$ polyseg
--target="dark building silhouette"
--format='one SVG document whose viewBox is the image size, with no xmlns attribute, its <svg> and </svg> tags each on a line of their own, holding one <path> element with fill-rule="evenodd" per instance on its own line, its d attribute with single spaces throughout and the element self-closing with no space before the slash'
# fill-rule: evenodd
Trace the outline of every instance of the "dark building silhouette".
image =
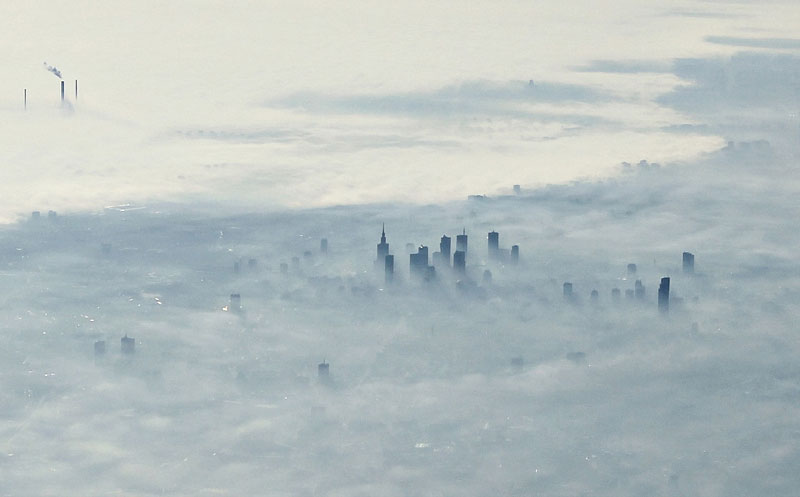
<svg viewBox="0 0 800 497">
<path fill-rule="evenodd" d="M 318 366 L 318 377 L 321 379 L 328 379 L 329 375 L 329 364 L 323 360 L 323 362 L 319 363 Z"/>
<path fill-rule="evenodd" d="M 40 219 L 41 214 L 40 211 L 33 211 L 31 214 L 31 219 L 36 220 Z"/>
<path fill-rule="evenodd" d="M 328 250 L 328 242 L 327 238 L 322 238 L 320 241 L 320 252 L 323 254 L 327 254 Z"/>
<path fill-rule="evenodd" d="M 640 300 L 644 300 L 645 296 L 645 288 L 641 280 L 636 280 L 635 283 L 635 295 L 636 299 Z"/>
<path fill-rule="evenodd" d="M 595 289 L 593 289 L 590 296 L 592 301 L 598 301 L 599 297 L 599 292 Z"/>
<path fill-rule="evenodd" d="M 394 274 L 394 255 L 386 255 L 384 259 L 384 265 L 385 281 L 387 285 L 393 282 Z"/>
<path fill-rule="evenodd" d="M 627 272 L 629 275 L 636 274 L 637 270 L 637 265 L 633 263 L 631 263 L 627 265 Z"/>
<path fill-rule="evenodd" d="M 513 184 L 513 190 L 516 195 L 519 195 L 521 192 L 521 187 L 519 184 L 515 184 L 514 186 Z"/>
<path fill-rule="evenodd" d="M 625 292 L 625 296 L 627 300 L 633 300 L 634 298 L 634 290 L 630 289 L 626 289 Z"/>
<path fill-rule="evenodd" d="M 233 312 L 237 312 L 241 310 L 241 298 L 239 293 L 230 294 L 230 299 L 229 310 Z"/>
<path fill-rule="evenodd" d="M 465 258 L 467 253 L 468 247 L 468 237 L 464 229 L 462 234 L 456 236 L 456 251 L 463 251 Z"/>
<path fill-rule="evenodd" d="M 621 293 L 619 288 L 613 288 L 611 292 L 612 300 L 615 302 L 619 302 L 621 298 Z"/>
<path fill-rule="evenodd" d="M 104 340 L 99 340 L 94 342 L 94 352 L 95 356 L 100 356 L 105 355 L 106 351 L 106 341 Z"/>
<path fill-rule="evenodd" d="M 240 273 L 240 262 L 236 261 L 237 262 L 234 262 L 233 270 L 236 274 Z"/>
<path fill-rule="evenodd" d="M 483 271 L 482 282 L 485 285 L 491 285 L 492 281 L 492 274 L 490 270 L 487 269 Z"/>
<path fill-rule="evenodd" d="M 571 299 L 573 295 L 573 287 L 572 283 L 566 281 L 563 285 L 563 297 L 566 299 Z"/>
<path fill-rule="evenodd" d="M 252 271 L 256 270 L 257 268 L 257 260 L 253 258 L 249 258 L 251 259 L 248 259 L 248 269 Z"/>
<path fill-rule="evenodd" d="M 687 252 L 683 252 L 682 257 L 682 268 L 684 273 L 689 274 L 694 274 L 694 254 Z"/>
<path fill-rule="evenodd" d="M 524 366 L 524 358 L 521 356 L 516 356 L 511 359 L 511 363 L 512 369 L 516 371 L 520 371 Z"/>
<path fill-rule="evenodd" d="M 57 212 L 52 210 L 49 210 L 48 213 L 48 219 L 52 221 L 56 220 L 57 218 Z"/>
<path fill-rule="evenodd" d="M 440 241 L 440 256 L 441 260 L 446 266 L 450 266 L 451 242 L 451 238 L 443 234 Z"/>
<path fill-rule="evenodd" d="M 667 313 L 669 310 L 670 277 L 662 277 L 661 280 L 658 291 L 658 308 L 661 313 Z"/>
<path fill-rule="evenodd" d="M 128 337 L 127 334 L 121 338 L 121 352 L 124 354 L 134 354 L 135 350 L 135 339 Z"/>
<path fill-rule="evenodd" d="M 427 266 L 425 269 L 425 281 L 430 282 L 435 280 L 436 276 L 436 271 L 434 266 Z"/>
<path fill-rule="evenodd" d="M 511 264 L 518 264 L 519 260 L 519 246 L 514 244 L 511 248 L 511 252 L 510 257 Z"/>
<path fill-rule="evenodd" d="M 284 262 L 280 264 L 280 273 L 284 275 L 288 275 L 288 271 L 289 267 L 287 263 Z"/>
<path fill-rule="evenodd" d="M 429 259 L 428 254 L 428 246 L 420 246 L 416 254 L 410 254 L 410 273 L 414 276 L 418 276 L 425 277 L 427 274 L 428 263 Z"/>
<path fill-rule="evenodd" d="M 499 233 L 492 231 L 488 233 L 488 256 L 490 260 L 495 260 L 499 259 Z"/>
<path fill-rule="evenodd" d="M 465 275 L 465 251 L 457 250 L 453 255 L 453 267 L 456 273 L 460 275 Z"/>
<path fill-rule="evenodd" d="M 389 254 L 389 245 L 386 241 L 385 230 L 385 225 L 382 226 L 382 231 L 381 235 L 380 242 L 377 246 L 377 262 L 385 261 L 385 257 Z"/>
</svg>

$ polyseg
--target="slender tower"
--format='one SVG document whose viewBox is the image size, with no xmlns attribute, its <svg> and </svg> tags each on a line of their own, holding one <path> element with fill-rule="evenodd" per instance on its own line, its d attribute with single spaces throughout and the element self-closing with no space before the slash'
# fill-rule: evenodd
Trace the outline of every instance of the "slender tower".
<svg viewBox="0 0 800 497">
<path fill-rule="evenodd" d="M 62 79 L 60 83 L 61 95 L 61 101 L 63 102 L 65 99 L 65 83 Z"/>
<path fill-rule="evenodd" d="M 75 100 L 77 100 L 78 96 L 78 80 L 75 80 Z"/>
<path fill-rule="evenodd" d="M 669 309 L 670 277 L 662 277 L 660 283 L 658 291 L 658 308 L 661 313 L 664 314 L 668 313 Z"/>
<path fill-rule="evenodd" d="M 385 261 L 385 257 L 389 254 L 389 245 L 386 241 L 385 228 L 385 223 L 382 227 L 382 232 L 380 242 L 377 246 L 377 263 L 381 264 Z"/>
<path fill-rule="evenodd" d="M 27 89 L 24 89 L 24 110 L 27 110 Z"/>
</svg>

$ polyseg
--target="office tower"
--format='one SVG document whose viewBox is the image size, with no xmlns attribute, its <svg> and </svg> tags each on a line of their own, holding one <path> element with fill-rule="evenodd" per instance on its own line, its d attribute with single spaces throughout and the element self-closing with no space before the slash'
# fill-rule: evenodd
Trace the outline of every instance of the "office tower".
<svg viewBox="0 0 800 497">
<path fill-rule="evenodd" d="M 524 364 L 524 360 L 522 356 L 516 356 L 511 359 L 511 365 L 513 370 L 518 372 L 519 371 L 523 368 Z"/>
<path fill-rule="evenodd" d="M 241 310 L 241 298 L 239 293 L 230 294 L 230 299 L 229 310 L 233 312 L 237 312 Z"/>
<path fill-rule="evenodd" d="M 425 269 L 425 273 L 424 278 L 426 282 L 430 282 L 435 280 L 436 276 L 436 271 L 434 266 L 427 266 Z"/>
<path fill-rule="evenodd" d="M 635 295 L 636 299 L 641 300 L 645 299 L 645 288 L 641 281 L 642 280 L 636 280 L 635 283 Z"/>
<path fill-rule="evenodd" d="M 394 255 L 385 255 L 384 265 L 385 279 L 386 284 L 391 284 L 393 280 L 394 270 Z"/>
<path fill-rule="evenodd" d="M 594 302 L 598 301 L 599 297 L 599 292 L 595 289 L 593 289 L 590 296 L 592 301 Z"/>
<path fill-rule="evenodd" d="M 620 288 L 613 288 L 611 292 L 612 300 L 615 302 L 619 302 L 621 298 Z"/>
<path fill-rule="evenodd" d="M 511 264 L 515 264 L 514 265 L 518 264 L 519 260 L 519 246 L 514 244 L 511 248 L 511 253 L 510 258 Z"/>
<path fill-rule="evenodd" d="M 694 254 L 687 252 L 683 252 L 682 257 L 682 265 L 683 273 L 690 274 L 694 274 Z"/>
<path fill-rule="evenodd" d="M 464 257 L 466 257 L 468 245 L 468 238 L 464 229 L 462 235 L 457 235 L 456 240 L 456 251 L 460 251 L 464 253 Z"/>
<path fill-rule="evenodd" d="M 631 263 L 627 265 L 627 273 L 630 275 L 636 274 L 637 270 L 637 265 L 633 263 Z"/>
<path fill-rule="evenodd" d="M 662 277 L 661 280 L 658 291 L 658 308 L 661 313 L 667 313 L 669 310 L 669 301 L 670 281 L 670 277 Z"/>
<path fill-rule="evenodd" d="M 283 275 L 288 275 L 288 271 L 289 267 L 287 263 L 284 262 L 280 264 L 280 273 Z"/>
<path fill-rule="evenodd" d="M 239 274 L 240 272 L 240 262 L 236 261 L 237 262 L 234 262 L 233 270 L 235 274 Z"/>
<path fill-rule="evenodd" d="M 515 184 L 514 186 L 513 184 L 513 190 L 516 195 L 519 195 L 521 192 L 521 187 L 519 184 Z"/>
<path fill-rule="evenodd" d="M 453 255 L 453 267 L 456 273 L 460 275 L 465 275 L 465 252 L 460 250 L 456 250 Z"/>
<path fill-rule="evenodd" d="M 492 231 L 488 233 L 488 256 L 490 260 L 497 260 L 499 257 L 499 233 Z"/>
<path fill-rule="evenodd" d="M 105 355 L 106 351 L 106 341 L 104 340 L 99 340 L 94 342 L 94 352 L 95 356 L 100 356 Z"/>
<path fill-rule="evenodd" d="M 257 261 L 255 258 L 252 258 L 248 259 L 248 270 L 253 271 L 255 271 L 257 268 Z"/>
<path fill-rule="evenodd" d="M 451 238 L 443 234 L 440 241 L 440 256 L 441 260 L 445 265 L 449 267 L 450 265 L 451 241 Z"/>
<path fill-rule="evenodd" d="M 428 246 L 420 246 L 416 254 L 410 254 L 410 273 L 414 276 L 418 276 L 422 277 L 426 276 L 429 258 L 428 255 Z"/>
<path fill-rule="evenodd" d="M 492 274 L 490 270 L 487 269 L 483 271 L 482 282 L 485 285 L 491 285 L 492 281 Z"/>
<path fill-rule="evenodd" d="M 328 241 L 325 237 L 320 240 L 320 252 L 324 255 L 326 255 L 328 251 Z"/>
<path fill-rule="evenodd" d="M 31 214 L 31 219 L 36 220 L 40 219 L 40 215 L 41 215 L 40 211 L 33 211 Z"/>
<path fill-rule="evenodd" d="M 573 295 L 573 287 L 572 283 L 566 281 L 563 285 L 563 295 L 565 299 L 571 299 Z"/>
<path fill-rule="evenodd" d="M 130 338 L 126 335 L 121 338 L 121 353 L 129 355 L 135 353 L 135 339 Z"/>
<path fill-rule="evenodd" d="M 318 377 L 321 379 L 327 379 L 329 376 L 329 364 L 323 360 L 323 362 L 319 363 L 318 366 Z"/>
<path fill-rule="evenodd" d="M 57 218 L 57 212 L 52 210 L 49 210 L 48 213 L 48 219 L 52 221 L 56 220 Z"/>
<path fill-rule="evenodd" d="M 385 230 L 385 225 L 382 226 L 382 231 L 381 235 L 380 242 L 377 246 L 377 262 L 379 263 L 385 260 L 385 258 L 389 253 L 389 245 L 386 241 Z"/>
<path fill-rule="evenodd" d="M 631 289 L 627 289 L 626 288 L 625 293 L 626 300 L 633 300 L 634 298 L 634 291 Z"/>
</svg>

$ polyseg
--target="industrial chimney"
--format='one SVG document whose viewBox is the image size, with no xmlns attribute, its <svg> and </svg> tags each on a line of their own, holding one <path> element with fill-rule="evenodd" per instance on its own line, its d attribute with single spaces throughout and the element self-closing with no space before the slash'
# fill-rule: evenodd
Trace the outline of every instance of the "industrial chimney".
<svg viewBox="0 0 800 497">
<path fill-rule="evenodd" d="M 63 102 L 65 98 L 65 83 L 63 80 L 59 83 L 61 83 L 61 101 Z"/>
<path fill-rule="evenodd" d="M 78 80 L 75 80 L 75 98 L 77 101 L 78 95 Z"/>
</svg>

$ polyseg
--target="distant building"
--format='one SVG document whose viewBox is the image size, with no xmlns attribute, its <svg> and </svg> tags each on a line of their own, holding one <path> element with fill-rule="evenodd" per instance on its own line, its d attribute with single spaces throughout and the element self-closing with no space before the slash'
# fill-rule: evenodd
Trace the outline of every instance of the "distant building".
<svg viewBox="0 0 800 497">
<path fill-rule="evenodd" d="M 635 283 L 635 298 L 639 300 L 644 300 L 645 296 L 645 288 L 641 280 L 636 280 Z"/>
<path fill-rule="evenodd" d="M 573 296 L 573 287 L 572 283 L 566 281 L 563 285 L 563 297 L 566 299 L 571 299 Z"/>
<path fill-rule="evenodd" d="M 251 271 L 255 271 L 257 268 L 257 261 L 255 258 L 252 258 L 248 259 L 248 269 Z"/>
<path fill-rule="evenodd" d="M 284 262 L 280 264 L 280 273 L 283 275 L 288 275 L 288 273 L 289 265 L 286 263 Z"/>
<path fill-rule="evenodd" d="M 490 270 L 486 269 L 483 273 L 482 280 L 483 285 L 491 285 L 492 281 L 492 274 Z"/>
<path fill-rule="evenodd" d="M 382 231 L 381 235 L 380 242 L 377 246 L 377 260 L 379 264 L 381 260 L 384 261 L 386 256 L 389 255 L 389 245 L 386 241 L 385 230 L 385 225 L 382 226 Z"/>
<path fill-rule="evenodd" d="M 514 186 L 513 184 L 513 192 L 517 195 L 519 195 L 521 192 L 521 187 L 519 184 L 515 184 Z"/>
<path fill-rule="evenodd" d="M 451 238 L 443 234 L 440 241 L 440 254 L 441 260 L 443 264 L 449 267 L 450 266 L 451 242 Z"/>
<path fill-rule="evenodd" d="M 637 273 L 637 265 L 633 263 L 629 263 L 627 266 L 627 273 L 630 275 L 632 275 Z"/>
<path fill-rule="evenodd" d="M 328 242 L 327 238 L 322 238 L 320 241 L 320 253 L 324 255 L 326 255 L 328 251 Z"/>
<path fill-rule="evenodd" d="M 595 289 L 593 289 L 590 296 L 591 300 L 594 302 L 598 301 L 599 297 L 599 292 Z"/>
<path fill-rule="evenodd" d="M 121 338 L 121 350 L 122 354 L 130 355 L 135 353 L 135 339 L 127 336 L 127 334 Z"/>
<path fill-rule="evenodd" d="M 519 260 L 519 246 L 514 244 L 511 248 L 510 260 L 511 264 L 515 264 L 514 265 L 518 264 Z"/>
<path fill-rule="evenodd" d="M 234 262 L 233 270 L 235 274 L 239 274 L 240 272 L 240 262 L 236 261 L 237 262 Z"/>
<path fill-rule="evenodd" d="M 321 379 L 327 379 L 329 376 L 330 369 L 329 367 L 329 363 L 328 363 L 323 360 L 323 362 L 319 363 L 318 366 L 318 377 Z"/>
<path fill-rule="evenodd" d="M 414 276 L 425 277 L 427 272 L 428 263 L 429 259 L 428 254 L 428 246 L 420 246 L 416 254 L 410 254 L 410 273 Z"/>
<path fill-rule="evenodd" d="M 106 351 L 106 341 L 104 340 L 99 340 L 94 342 L 94 352 L 95 356 L 100 356 L 105 355 Z"/>
<path fill-rule="evenodd" d="M 524 366 L 524 358 L 521 356 L 516 356 L 511 359 L 511 365 L 513 370 L 517 371 L 521 370 Z"/>
<path fill-rule="evenodd" d="M 499 259 L 499 233 L 492 231 L 488 233 L 488 256 L 490 260 L 495 260 Z"/>
<path fill-rule="evenodd" d="M 36 220 L 40 219 L 41 215 L 40 211 L 33 211 L 31 214 L 31 218 L 32 220 Z"/>
<path fill-rule="evenodd" d="M 230 299 L 229 310 L 232 312 L 239 312 L 241 309 L 241 298 L 239 293 L 230 293 Z"/>
<path fill-rule="evenodd" d="M 384 259 L 384 266 L 385 280 L 386 284 L 392 284 L 394 277 L 394 255 L 386 255 Z"/>
<path fill-rule="evenodd" d="M 669 310 L 670 277 L 662 277 L 661 280 L 658 291 L 658 308 L 661 313 L 667 313 Z"/>
<path fill-rule="evenodd" d="M 457 250 L 453 255 L 453 268 L 456 273 L 460 275 L 464 275 L 466 271 L 465 270 L 465 251 Z"/>
<path fill-rule="evenodd" d="M 48 212 L 48 219 L 52 221 L 56 220 L 57 219 L 57 215 L 56 211 L 50 210 Z"/>
<path fill-rule="evenodd" d="M 625 292 L 626 301 L 627 300 L 633 300 L 634 298 L 634 290 L 630 289 L 626 289 Z"/>
<path fill-rule="evenodd" d="M 694 254 L 687 252 L 683 252 L 682 257 L 682 265 L 683 273 L 688 274 L 694 274 Z"/>
<path fill-rule="evenodd" d="M 426 282 L 430 282 L 435 280 L 436 278 L 436 271 L 434 266 L 427 266 L 425 269 L 425 276 L 424 278 Z"/>
<path fill-rule="evenodd" d="M 613 288 L 611 292 L 612 300 L 615 302 L 619 302 L 621 298 L 621 293 L 619 288 Z"/>
<path fill-rule="evenodd" d="M 467 253 L 468 247 L 468 237 L 464 229 L 462 234 L 456 236 L 456 251 L 463 251 L 465 258 Z"/>
</svg>

